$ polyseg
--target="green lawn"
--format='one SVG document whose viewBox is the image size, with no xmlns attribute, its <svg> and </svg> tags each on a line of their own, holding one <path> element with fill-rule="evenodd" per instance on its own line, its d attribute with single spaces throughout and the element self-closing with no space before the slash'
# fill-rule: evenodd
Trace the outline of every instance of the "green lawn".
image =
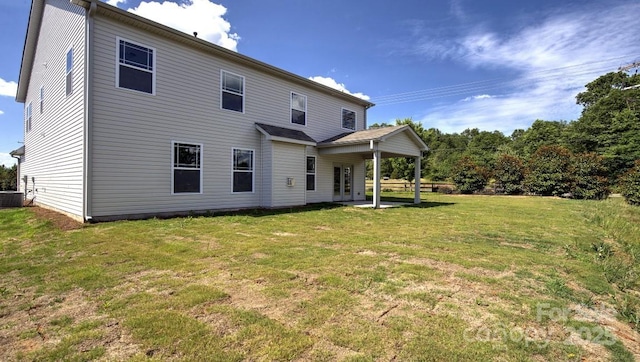
<svg viewBox="0 0 640 362">
<path fill-rule="evenodd" d="M 640 208 L 632 208 L 619 199 L 597 202 L 531 197 L 468 196 L 423 194 L 423 205 L 380 210 L 324 205 L 295 210 L 250 212 L 242 214 L 94 224 L 63 232 L 47 221 L 35 217 L 31 208 L 0 210 L 0 360 L 316 360 L 320 361 L 417 360 L 589 360 L 599 358 L 631 361 L 640 356 L 638 281 L 640 250 Z M 410 193 L 385 196 L 413 198 Z"/>
</svg>

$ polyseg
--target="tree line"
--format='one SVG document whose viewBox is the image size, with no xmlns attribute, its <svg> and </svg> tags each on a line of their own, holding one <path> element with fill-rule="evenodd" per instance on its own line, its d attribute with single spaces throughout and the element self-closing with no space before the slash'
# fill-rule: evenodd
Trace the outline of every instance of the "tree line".
<svg viewBox="0 0 640 362">
<path fill-rule="evenodd" d="M 553 195 L 571 193 L 588 198 L 599 198 L 607 194 L 610 187 L 617 187 L 629 182 L 629 173 L 640 166 L 636 165 L 640 157 L 640 74 L 631 75 L 624 72 L 610 72 L 585 85 L 587 89 L 576 96 L 576 103 L 583 107 L 580 117 L 573 121 L 557 121 L 537 120 L 527 129 L 516 129 L 508 136 L 499 131 L 482 131 L 476 128 L 467 129 L 460 133 L 444 133 L 435 128 L 426 128 L 410 119 L 397 120 L 396 125 L 410 125 L 430 148 L 422 161 L 422 176 L 433 181 L 451 181 L 462 187 L 460 191 L 475 190 L 481 187 L 482 183 L 491 180 L 498 181 L 507 193 L 529 192 L 534 194 Z M 412 158 L 384 159 L 380 169 L 383 176 L 413 181 L 414 167 Z M 391 126 L 386 124 L 373 124 L 371 128 Z"/>
<path fill-rule="evenodd" d="M 17 190 L 17 165 L 14 164 L 12 167 L 5 167 L 4 165 L 0 165 L 0 191 L 9 191 L 13 190 L 13 191 Z"/>
</svg>

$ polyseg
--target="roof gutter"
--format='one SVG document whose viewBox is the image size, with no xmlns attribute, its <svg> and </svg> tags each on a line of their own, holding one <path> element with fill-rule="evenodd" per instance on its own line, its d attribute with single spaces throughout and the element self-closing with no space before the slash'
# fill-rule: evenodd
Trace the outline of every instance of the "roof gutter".
<svg viewBox="0 0 640 362">
<path fill-rule="evenodd" d="M 233 51 L 156 22 L 151 20 L 102 2 L 95 2 L 95 0 L 69 0 L 74 4 L 87 8 L 93 3 L 97 4 L 99 14 L 115 19 L 128 25 L 134 26 L 186 44 L 224 58 L 233 62 L 247 66 L 257 70 L 273 74 L 277 76 L 315 89 L 324 93 L 328 93 L 355 103 L 367 108 L 374 106 L 375 104 L 347 93 L 324 85 L 314 81 Z"/>
</svg>

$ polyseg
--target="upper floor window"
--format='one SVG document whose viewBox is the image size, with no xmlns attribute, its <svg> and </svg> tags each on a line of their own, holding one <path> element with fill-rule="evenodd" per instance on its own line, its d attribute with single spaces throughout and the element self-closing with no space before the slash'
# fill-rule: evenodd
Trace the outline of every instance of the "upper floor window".
<svg viewBox="0 0 640 362">
<path fill-rule="evenodd" d="M 73 79 L 73 48 L 70 48 L 67 53 L 66 56 L 66 80 L 65 78 L 66 86 L 66 94 L 67 96 L 71 94 L 72 93 Z"/>
<path fill-rule="evenodd" d="M 42 86 L 40 87 L 39 96 L 39 104 L 40 112 L 42 115 L 44 108 L 44 86 Z"/>
<path fill-rule="evenodd" d="M 129 89 L 147 93 L 154 94 L 155 72 L 155 66 L 154 49 L 152 48 L 133 43 L 129 41 L 118 39 L 118 64 L 116 78 L 117 87 Z"/>
<path fill-rule="evenodd" d="M 342 128 L 353 130 L 357 129 L 356 128 L 356 113 L 353 111 L 346 109 L 342 108 Z"/>
<path fill-rule="evenodd" d="M 26 132 L 27 132 L 31 131 L 32 125 L 32 103 L 30 102 L 25 109 L 25 126 Z"/>
<path fill-rule="evenodd" d="M 231 73 L 225 71 L 221 71 L 221 108 L 224 109 L 240 112 L 244 112 L 244 77 Z"/>
<path fill-rule="evenodd" d="M 254 151 L 246 149 L 239 149 L 233 148 L 233 176 L 232 185 L 234 193 L 241 192 L 253 192 L 253 182 L 254 160 Z"/>
<path fill-rule="evenodd" d="M 192 144 L 172 142 L 173 147 L 172 178 L 173 188 L 172 193 L 202 193 L 201 153 L 202 147 L 200 144 Z"/>
<path fill-rule="evenodd" d="M 316 175 L 316 157 L 312 156 L 307 156 L 306 167 L 306 190 L 309 191 L 315 191 Z"/>
<path fill-rule="evenodd" d="M 291 92 L 291 123 L 302 125 L 306 125 L 306 118 L 307 100 L 306 96 Z"/>
</svg>

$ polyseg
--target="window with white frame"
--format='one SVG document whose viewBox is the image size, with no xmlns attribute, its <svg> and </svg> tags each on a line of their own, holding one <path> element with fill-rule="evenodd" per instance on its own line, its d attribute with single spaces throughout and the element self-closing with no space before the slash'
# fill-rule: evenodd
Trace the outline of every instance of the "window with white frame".
<svg viewBox="0 0 640 362">
<path fill-rule="evenodd" d="M 356 128 L 356 113 L 353 111 L 346 109 L 342 108 L 342 128 L 353 130 L 357 129 Z"/>
<path fill-rule="evenodd" d="M 244 112 L 244 77 L 222 70 L 221 73 L 221 108 L 224 109 L 240 112 Z"/>
<path fill-rule="evenodd" d="M 65 79 L 66 87 L 66 94 L 68 97 L 68 95 L 72 94 L 73 80 L 73 48 L 70 48 L 67 53 L 66 56 L 66 75 Z"/>
<path fill-rule="evenodd" d="M 307 156 L 306 163 L 306 190 L 309 191 L 315 191 L 316 177 L 316 157 L 314 156 Z"/>
<path fill-rule="evenodd" d="M 31 131 L 32 125 L 32 104 L 31 102 L 26 106 L 25 111 L 25 128 L 26 132 L 27 132 Z"/>
<path fill-rule="evenodd" d="M 202 157 L 202 144 L 196 144 L 176 142 L 172 142 L 172 182 L 173 186 L 172 193 L 176 194 L 181 193 L 202 193 Z"/>
<path fill-rule="evenodd" d="M 232 179 L 234 193 L 245 192 L 253 192 L 254 156 L 254 151 L 246 149 L 238 149 L 234 148 L 233 151 L 233 181 Z"/>
<path fill-rule="evenodd" d="M 42 115 L 44 108 L 44 86 L 42 86 L 40 87 L 39 96 L 39 104 L 40 112 Z"/>
<path fill-rule="evenodd" d="M 146 93 L 154 94 L 155 66 L 154 50 L 155 49 L 118 38 L 118 63 L 116 79 L 117 87 L 129 89 Z"/>
<path fill-rule="evenodd" d="M 293 92 L 291 94 L 291 123 L 302 125 L 306 125 L 307 101 L 307 97 Z"/>
</svg>

